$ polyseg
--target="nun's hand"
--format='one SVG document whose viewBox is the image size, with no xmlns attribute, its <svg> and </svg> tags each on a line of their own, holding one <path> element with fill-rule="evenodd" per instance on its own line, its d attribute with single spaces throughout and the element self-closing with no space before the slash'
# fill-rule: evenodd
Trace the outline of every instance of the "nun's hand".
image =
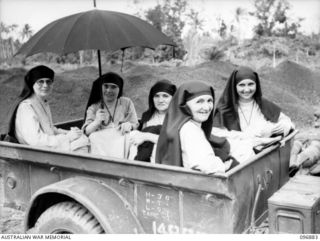
<svg viewBox="0 0 320 241">
<path fill-rule="evenodd" d="M 266 138 L 270 137 L 273 133 L 273 129 L 274 129 L 273 127 L 266 125 L 268 126 L 266 126 L 262 129 L 260 131 L 255 137 L 262 138 Z"/>
<path fill-rule="evenodd" d="M 273 128 L 272 131 L 272 133 L 270 134 L 275 135 L 279 135 L 284 133 L 285 127 L 281 122 L 277 123 L 276 123 Z"/>
<path fill-rule="evenodd" d="M 75 129 L 77 128 L 73 128 L 67 133 L 67 137 L 68 137 L 70 141 L 73 141 L 77 139 L 82 135 L 82 132 L 79 128 Z"/>
<path fill-rule="evenodd" d="M 137 146 L 143 143 L 144 141 L 145 143 L 145 139 L 146 139 L 143 132 L 137 131 L 138 130 L 133 130 L 130 134 L 130 143 L 134 145 L 138 145 Z"/>
<path fill-rule="evenodd" d="M 119 130 L 121 131 L 122 135 L 123 135 L 130 132 L 133 128 L 132 129 L 132 124 L 129 122 L 125 122 L 120 124 L 119 125 Z"/>
<path fill-rule="evenodd" d="M 82 130 L 77 127 L 72 127 L 69 129 L 75 132 L 76 132 L 81 135 L 82 134 Z"/>
<path fill-rule="evenodd" d="M 99 123 L 100 125 L 101 123 L 101 122 L 106 120 L 106 114 L 105 110 L 101 109 L 98 109 L 96 113 L 95 122 Z"/>
</svg>

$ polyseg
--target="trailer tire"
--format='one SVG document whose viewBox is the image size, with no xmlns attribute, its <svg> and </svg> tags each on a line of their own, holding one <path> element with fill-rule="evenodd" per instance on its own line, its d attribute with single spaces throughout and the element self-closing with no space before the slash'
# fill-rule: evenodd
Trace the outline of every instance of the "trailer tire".
<svg viewBox="0 0 320 241">
<path fill-rule="evenodd" d="M 67 234 L 72 233 L 77 234 L 84 233 L 97 234 L 104 233 L 103 229 L 97 220 L 86 208 L 79 204 L 75 202 L 68 201 L 64 202 L 58 203 L 52 206 L 45 211 L 41 215 L 37 221 L 34 228 L 31 232 L 46 234 Z"/>
</svg>

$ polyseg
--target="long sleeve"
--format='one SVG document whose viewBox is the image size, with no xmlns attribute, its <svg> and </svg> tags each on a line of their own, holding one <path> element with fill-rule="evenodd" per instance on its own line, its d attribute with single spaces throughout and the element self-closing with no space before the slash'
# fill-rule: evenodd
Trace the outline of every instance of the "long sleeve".
<svg viewBox="0 0 320 241">
<path fill-rule="evenodd" d="M 117 105 L 116 110 L 113 114 L 114 123 L 115 125 L 119 125 L 119 123 L 130 122 L 135 130 L 137 128 L 139 124 L 138 119 L 133 102 L 128 98 L 124 97 L 120 97 Z M 84 124 L 82 128 L 83 130 L 91 123 L 95 120 L 97 112 L 101 105 L 96 103 L 87 108 L 86 115 L 86 119 Z M 104 128 L 109 128 L 110 124 L 109 122 L 111 117 L 107 110 L 104 108 L 106 110 L 106 114 L 107 120 L 106 118 L 105 123 L 109 125 L 100 125 L 97 130 L 106 129 Z"/>
<path fill-rule="evenodd" d="M 213 127 L 211 133 L 214 135 L 222 137 L 226 137 L 230 144 L 230 155 L 234 157 L 237 161 L 241 163 L 247 160 L 256 154 L 253 152 L 254 138 L 254 137 L 244 132 L 231 130 L 232 131 L 229 131 L 225 128 L 221 128 Z"/>
<path fill-rule="evenodd" d="M 232 131 L 230 131 L 223 127 L 222 128 L 216 127 L 212 127 L 212 131 L 211 132 L 212 134 L 220 137 L 233 138 L 237 139 L 241 139 L 246 137 L 244 133 L 240 131 L 230 130 Z"/>
<path fill-rule="evenodd" d="M 96 114 L 96 113 L 99 108 L 97 104 L 92 104 L 94 105 L 89 106 L 87 110 L 86 111 L 86 116 L 85 123 L 83 125 L 82 129 L 84 130 L 86 127 L 87 126 L 95 120 Z"/>
<path fill-rule="evenodd" d="M 59 128 L 53 127 L 54 133 L 57 134 L 66 134 L 69 132 L 67 130 Z"/>
<path fill-rule="evenodd" d="M 282 124 L 284 128 L 284 136 L 288 135 L 288 134 L 290 130 L 295 128 L 295 127 L 290 118 L 282 112 L 281 112 L 279 117 L 278 122 Z"/>
<path fill-rule="evenodd" d="M 34 146 L 47 147 L 59 149 L 64 150 L 69 150 L 70 146 L 69 140 L 67 136 L 63 134 L 54 135 L 54 130 L 52 130 L 52 134 L 48 134 L 43 131 L 40 124 L 39 118 L 33 109 L 31 104 L 22 102 L 19 106 L 17 111 L 15 124 L 16 130 L 16 135 L 20 143 Z"/>
<path fill-rule="evenodd" d="M 180 138 L 182 155 L 183 165 L 184 167 L 192 169 L 197 169 L 201 171 L 206 173 L 225 172 L 225 168 L 224 164 L 220 158 L 216 156 L 210 144 L 207 140 L 200 126 L 198 126 L 191 121 L 186 122 L 179 131 Z"/>
<path fill-rule="evenodd" d="M 132 124 L 134 129 L 136 129 L 137 128 L 139 124 L 138 119 L 135 108 L 133 103 L 129 98 L 128 100 L 128 107 L 125 117 L 126 121 L 127 120 Z"/>
<path fill-rule="evenodd" d="M 272 134 L 272 130 L 276 123 L 266 120 L 265 116 L 262 113 L 259 106 L 255 102 L 247 103 L 240 103 L 239 108 L 238 107 L 241 130 L 249 136 L 256 137 L 270 137 Z M 281 123 L 281 125 L 284 129 L 284 136 L 286 136 L 293 127 L 294 129 L 294 125 L 288 116 L 281 112 L 278 119 L 277 123 Z"/>
</svg>

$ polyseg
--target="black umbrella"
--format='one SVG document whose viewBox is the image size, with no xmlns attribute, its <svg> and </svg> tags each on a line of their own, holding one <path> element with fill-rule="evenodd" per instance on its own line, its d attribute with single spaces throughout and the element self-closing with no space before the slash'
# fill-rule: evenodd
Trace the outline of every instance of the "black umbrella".
<svg viewBox="0 0 320 241">
<path fill-rule="evenodd" d="M 160 31 L 145 21 L 137 17 L 119 12 L 100 10 L 93 10 L 74 14 L 57 20 L 47 25 L 40 30 L 23 45 L 16 54 L 22 54 L 29 56 L 39 53 L 46 52 L 51 52 L 60 54 L 64 54 L 74 52 L 81 50 L 98 50 L 99 73 L 101 76 L 101 69 L 100 50 L 111 52 L 121 49 L 122 50 L 131 47 L 139 46 L 153 49 L 159 45 L 167 45 L 176 46 L 172 40 Z"/>
</svg>

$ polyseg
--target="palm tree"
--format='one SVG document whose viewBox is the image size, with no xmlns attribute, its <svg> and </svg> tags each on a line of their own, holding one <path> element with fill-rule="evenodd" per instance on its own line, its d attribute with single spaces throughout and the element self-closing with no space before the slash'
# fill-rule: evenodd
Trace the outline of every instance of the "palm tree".
<svg viewBox="0 0 320 241">
<path fill-rule="evenodd" d="M 5 50 L 4 41 L 2 37 L 2 33 L 5 33 L 7 30 L 6 26 L 1 22 L 0 23 L 0 60 L 4 59 L 5 57 Z"/>
<path fill-rule="evenodd" d="M 25 24 L 22 29 L 21 34 L 20 32 L 21 36 L 22 42 L 26 39 L 27 40 L 32 36 L 33 32 L 33 30 L 32 30 L 30 25 L 29 24 Z"/>
<path fill-rule="evenodd" d="M 0 22 L 0 48 L 1 50 L 0 55 L 0 59 L 5 59 L 11 57 L 12 57 L 13 47 L 12 41 L 12 37 L 5 39 L 2 34 L 7 35 L 14 31 L 17 27 L 18 25 L 15 24 L 11 25 L 5 25 L 4 23 Z"/>
<path fill-rule="evenodd" d="M 241 20 L 243 16 L 247 14 L 247 12 L 244 8 L 238 7 L 237 7 L 235 11 L 235 19 L 237 23 L 238 27 L 238 40 L 240 44 L 241 41 Z"/>
</svg>

